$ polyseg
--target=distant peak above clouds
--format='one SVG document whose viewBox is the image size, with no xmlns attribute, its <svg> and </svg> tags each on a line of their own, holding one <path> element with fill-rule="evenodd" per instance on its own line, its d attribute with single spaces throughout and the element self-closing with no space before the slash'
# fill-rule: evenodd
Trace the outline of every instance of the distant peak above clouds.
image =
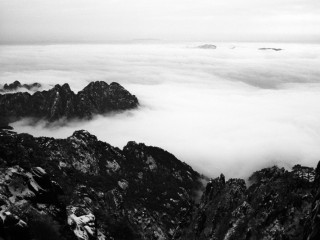
<svg viewBox="0 0 320 240">
<path fill-rule="evenodd" d="M 48 91 L 36 92 L 32 95 L 20 92 L 9 94 L 0 95 L 0 111 L 2 114 L 0 122 L 6 123 L 15 121 L 26 117 L 33 118 L 37 120 L 43 119 L 51 122 L 64 119 L 72 119 L 76 118 L 83 119 L 90 119 L 96 114 L 100 114 L 109 113 L 115 111 L 119 111 L 136 108 L 139 104 L 138 99 L 119 84 L 114 82 L 110 84 L 108 84 L 102 81 L 95 81 L 97 82 L 92 82 L 81 91 L 76 94 L 72 91 L 67 83 L 62 85 L 62 86 L 58 84 Z"/>
</svg>

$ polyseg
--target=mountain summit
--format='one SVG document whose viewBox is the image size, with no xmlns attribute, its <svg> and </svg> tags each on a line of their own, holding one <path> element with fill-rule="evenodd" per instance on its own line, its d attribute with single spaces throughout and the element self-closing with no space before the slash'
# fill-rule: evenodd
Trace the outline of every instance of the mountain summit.
<svg viewBox="0 0 320 240">
<path fill-rule="evenodd" d="M 137 108 L 139 104 L 138 99 L 119 84 L 114 82 L 110 84 L 108 84 L 102 81 L 95 81 L 97 82 L 92 82 L 76 94 L 71 90 L 69 84 L 56 85 L 51 89 L 47 91 L 38 91 L 33 94 L 32 95 L 26 92 L 9 93 L 0 95 L 0 109 L 2 120 L 1 122 L 12 122 L 27 117 L 35 118 L 37 120 L 43 119 L 51 122 L 62 119 L 70 119 L 74 118 L 83 119 L 90 119 L 97 114 L 103 114 L 115 111 L 120 111 Z"/>
</svg>

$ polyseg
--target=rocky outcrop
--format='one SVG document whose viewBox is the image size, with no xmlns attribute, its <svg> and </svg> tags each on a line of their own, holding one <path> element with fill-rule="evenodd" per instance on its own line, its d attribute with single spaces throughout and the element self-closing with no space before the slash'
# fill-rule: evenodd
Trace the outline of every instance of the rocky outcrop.
<svg viewBox="0 0 320 240">
<path fill-rule="evenodd" d="M 1 130 L 0 135 L 0 163 L 1 171 L 0 180 L 2 188 L 0 195 L 4 200 L 0 205 L 4 207 L 4 212 L 12 213 L 10 229 L 22 228 L 26 240 L 35 238 L 35 234 L 39 234 L 44 231 L 50 231 L 58 239 L 171 239 L 180 219 L 193 205 L 194 192 L 202 186 L 199 180 L 201 176 L 189 166 L 162 149 L 130 141 L 122 150 L 100 141 L 95 136 L 84 130 L 78 131 L 66 139 L 56 139 L 44 137 L 35 138 L 27 134 L 17 134 L 9 130 Z M 0 238 L 9 239 L 17 239 L 6 226 L 0 224 Z M 34 233 L 33 221 L 37 221 L 39 226 L 38 233 Z"/>
<path fill-rule="evenodd" d="M 9 84 L 4 84 L 4 85 L 0 91 L 1 92 L 8 92 L 15 91 L 23 89 L 35 91 L 42 87 L 40 83 L 24 84 L 22 84 L 18 81 L 14 81 L 13 83 Z"/>
<path fill-rule="evenodd" d="M 59 227 L 64 224 L 66 218 L 65 209 L 62 202 L 59 201 L 59 196 L 63 194 L 61 187 L 56 182 L 51 180 L 49 175 L 41 167 L 33 167 L 28 171 L 16 165 L 9 167 L 0 167 L 0 236 L 5 239 L 45 239 L 41 236 L 47 236 L 47 234 L 52 234 L 53 239 L 59 239 L 60 234 L 53 227 L 61 228 Z"/>
<path fill-rule="evenodd" d="M 291 172 L 281 168 L 275 167 L 263 169 L 254 173 L 249 180 L 250 185 L 247 189 L 244 179 L 230 179 L 226 182 L 223 175 L 209 181 L 200 202 L 199 206 L 190 211 L 189 216 L 182 220 L 174 235 L 174 239 L 235 239 L 239 240 L 256 239 L 303 239 L 305 224 L 309 214 L 313 200 L 314 178 L 315 174 L 314 169 L 296 165 Z M 318 222 L 313 222 L 311 232 L 319 231 Z M 316 209 L 311 218 L 316 219 Z M 314 203 L 314 207 L 316 207 L 318 203 Z"/>
<path fill-rule="evenodd" d="M 133 95 L 132 95 L 118 83 L 111 83 L 110 85 L 102 81 L 95 82 L 92 82 L 81 91 L 76 94 L 71 90 L 68 84 L 58 85 L 47 91 L 36 92 L 32 95 L 26 92 L 20 92 L 0 95 L 0 107 L 1 117 L 0 122 L 12 122 L 27 117 L 33 118 L 37 120 L 42 119 L 52 122 L 61 119 L 71 119 L 75 118 L 82 119 L 90 119 L 96 114 L 102 114 L 115 111 L 119 111 L 136 108 L 139 104 L 137 98 Z"/>
</svg>

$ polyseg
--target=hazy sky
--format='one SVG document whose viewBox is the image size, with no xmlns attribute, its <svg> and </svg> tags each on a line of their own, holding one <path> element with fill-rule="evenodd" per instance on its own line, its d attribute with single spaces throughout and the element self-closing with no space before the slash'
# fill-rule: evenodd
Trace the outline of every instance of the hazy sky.
<svg viewBox="0 0 320 240">
<path fill-rule="evenodd" d="M 125 0 L 0 0 L 0 42 L 4 43 L 43 42 L 78 42 L 95 41 L 99 42 L 110 41 L 129 41 L 135 39 L 155 39 L 181 41 L 276 41 L 320 42 L 320 0 L 314 0 Z"/>
</svg>

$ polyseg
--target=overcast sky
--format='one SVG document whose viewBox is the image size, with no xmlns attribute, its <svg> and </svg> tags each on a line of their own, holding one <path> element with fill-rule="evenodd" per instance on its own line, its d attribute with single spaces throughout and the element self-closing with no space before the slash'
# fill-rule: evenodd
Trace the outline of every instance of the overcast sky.
<svg viewBox="0 0 320 240">
<path fill-rule="evenodd" d="M 125 0 L 0 0 L 0 42 L 4 43 L 45 42 L 91 42 L 128 41 L 136 39 L 156 39 L 172 41 L 267 41 L 314 42 L 320 42 L 320 0 L 314 0 Z"/>
</svg>

